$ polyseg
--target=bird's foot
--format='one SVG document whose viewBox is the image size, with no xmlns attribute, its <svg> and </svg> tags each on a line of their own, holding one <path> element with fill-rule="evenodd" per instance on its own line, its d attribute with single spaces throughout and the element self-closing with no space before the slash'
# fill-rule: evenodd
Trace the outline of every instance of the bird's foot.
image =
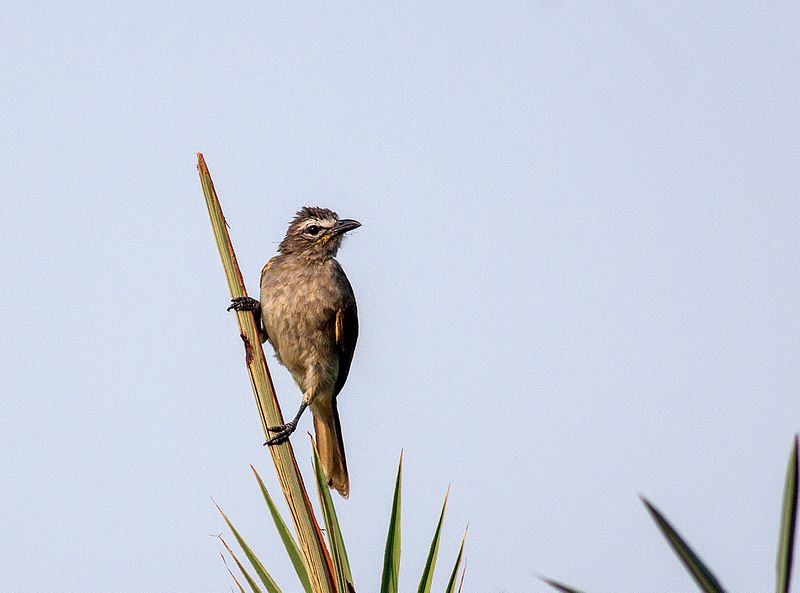
<svg viewBox="0 0 800 593">
<path fill-rule="evenodd" d="M 292 433 L 296 430 L 298 421 L 294 420 L 285 424 L 268 428 L 269 432 L 277 433 L 276 435 L 265 442 L 264 445 L 275 445 L 283 443 L 287 441 Z"/>
<path fill-rule="evenodd" d="M 232 304 L 227 309 L 228 311 L 232 310 L 241 311 L 257 311 L 260 307 L 260 302 L 254 298 L 246 296 L 247 297 L 238 297 L 231 300 Z"/>
</svg>

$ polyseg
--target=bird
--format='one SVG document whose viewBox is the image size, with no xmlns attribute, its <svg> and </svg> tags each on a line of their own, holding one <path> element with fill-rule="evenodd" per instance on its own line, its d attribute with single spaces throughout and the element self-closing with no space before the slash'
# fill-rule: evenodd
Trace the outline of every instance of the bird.
<svg viewBox="0 0 800 593">
<path fill-rule="evenodd" d="M 337 402 L 337 398 L 347 380 L 357 341 L 359 328 L 356 299 L 351 285 L 336 256 L 345 234 L 361 226 L 359 221 L 341 218 L 331 209 L 305 206 L 297 212 L 278 248 L 278 255 L 272 257 L 262 269 L 259 301 L 249 297 L 234 298 L 228 310 L 253 310 L 262 342 L 269 341 L 273 347 L 277 360 L 287 368 L 303 394 L 299 410 L 292 420 L 282 425 L 268 428 L 275 434 L 265 445 L 277 445 L 289 440 L 306 408 L 311 407 L 319 456 L 328 485 L 346 499 L 349 495 L 349 478 Z"/>
</svg>

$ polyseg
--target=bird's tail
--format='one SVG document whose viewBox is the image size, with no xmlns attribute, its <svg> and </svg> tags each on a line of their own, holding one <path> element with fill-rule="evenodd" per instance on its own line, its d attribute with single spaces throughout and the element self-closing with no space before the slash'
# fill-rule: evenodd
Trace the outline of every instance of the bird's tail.
<svg viewBox="0 0 800 593">
<path fill-rule="evenodd" d="M 329 486 L 336 489 L 345 499 L 349 494 L 349 478 L 346 463 L 345 453 L 336 401 L 335 396 L 329 405 L 320 406 L 316 401 L 313 411 L 314 423 L 318 451 L 325 476 Z"/>
</svg>

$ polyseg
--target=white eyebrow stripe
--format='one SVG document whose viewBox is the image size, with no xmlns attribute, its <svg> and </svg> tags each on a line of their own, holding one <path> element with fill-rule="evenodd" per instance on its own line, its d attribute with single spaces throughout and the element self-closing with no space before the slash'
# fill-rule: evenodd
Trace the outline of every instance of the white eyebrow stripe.
<svg viewBox="0 0 800 593">
<path fill-rule="evenodd" d="M 319 226 L 328 229 L 334 227 L 337 221 L 326 219 L 327 220 L 311 219 L 308 224 L 304 225 L 304 231 L 308 229 L 311 226 Z"/>
</svg>

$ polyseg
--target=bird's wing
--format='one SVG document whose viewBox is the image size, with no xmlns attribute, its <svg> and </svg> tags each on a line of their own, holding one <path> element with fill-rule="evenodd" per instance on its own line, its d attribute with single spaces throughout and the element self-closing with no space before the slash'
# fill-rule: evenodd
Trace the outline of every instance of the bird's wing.
<svg viewBox="0 0 800 593">
<path fill-rule="evenodd" d="M 350 298 L 346 299 L 344 304 L 336 310 L 335 325 L 335 331 L 337 351 L 339 359 L 339 370 L 334 390 L 334 396 L 338 395 L 344 385 L 348 375 L 358 336 L 358 323 L 356 302 L 351 292 Z"/>
<path fill-rule="evenodd" d="M 260 279 L 261 286 L 263 286 L 265 276 L 273 265 L 278 256 L 274 256 L 269 259 L 262 269 Z"/>
<path fill-rule="evenodd" d="M 260 279 L 260 292 L 263 293 L 265 284 L 265 278 L 271 268 L 279 256 L 274 256 L 268 260 L 262 269 Z M 263 318 L 257 320 L 260 332 L 261 343 L 266 342 L 269 338 Z M 261 301 L 261 294 L 259 299 Z"/>
</svg>

